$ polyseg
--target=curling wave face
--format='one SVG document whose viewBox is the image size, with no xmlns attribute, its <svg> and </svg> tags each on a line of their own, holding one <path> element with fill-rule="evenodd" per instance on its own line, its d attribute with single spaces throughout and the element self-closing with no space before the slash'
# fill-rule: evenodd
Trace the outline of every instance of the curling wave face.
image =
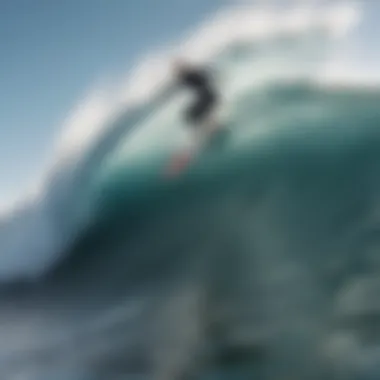
<svg viewBox="0 0 380 380">
<path fill-rule="evenodd" d="M 178 114 L 186 98 L 160 99 L 159 92 L 149 100 L 119 113 L 71 161 L 62 161 L 51 177 L 43 200 L 3 221 L 3 236 L 10 238 L 8 247 L 21 255 L 22 242 L 15 246 L 7 232 L 22 224 L 23 232 L 35 227 L 32 236 L 39 245 L 29 247 L 28 260 L 19 267 L 11 266 L 11 255 L 0 268 L 4 279 L 13 279 L 25 274 L 38 276 L 33 284 L 3 287 L 0 296 L 0 334 L 7 338 L 0 345 L 0 373 L 6 379 L 119 379 L 175 379 L 190 372 L 200 379 L 281 378 L 372 379 L 380 376 L 379 338 L 376 334 L 379 323 L 379 224 L 380 114 L 380 88 L 338 87 L 321 83 L 316 75 L 325 58 L 308 65 L 310 54 L 326 52 L 331 41 L 326 36 L 326 28 L 296 30 L 286 38 L 273 33 L 263 39 L 230 41 L 226 49 L 214 59 L 228 94 L 225 122 L 231 130 L 230 140 L 221 153 L 204 157 L 178 180 L 165 183 L 158 174 L 168 156 L 186 140 Z"/>
</svg>

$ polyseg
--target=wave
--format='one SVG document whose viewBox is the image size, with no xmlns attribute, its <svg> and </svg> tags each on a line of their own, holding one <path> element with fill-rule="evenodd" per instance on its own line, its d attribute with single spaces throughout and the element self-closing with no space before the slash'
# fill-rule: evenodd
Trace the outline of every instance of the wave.
<svg viewBox="0 0 380 380">
<path fill-rule="evenodd" d="M 353 8 L 318 8 L 318 12 L 312 7 L 307 11 L 278 12 L 266 10 L 266 23 L 259 25 L 250 21 L 264 19 L 263 10 L 247 8 L 221 12 L 184 46 L 183 54 L 213 65 L 226 92 L 224 121 L 231 131 L 224 149 L 203 155 L 183 177 L 165 182 L 159 175 L 169 155 L 186 141 L 179 115 L 186 98 L 167 99 L 162 89 L 168 79 L 164 63 L 173 55 L 166 52 L 136 69 L 142 81 L 134 73 L 126 88 L 111 88 L 112 97 L 97 94 L 69 120 L 69 130 L 60 141 L 59 152 L 41 188 L 27 204 L 2 217 L 0 233 L 0 278 L 7 282 L 32 277 L 36 282 L 0 288 L 0 332 L 7 343 L 0 345 L 1 374 L 7 378 L 121 378 L 175 378 L 176 372 L 196 371 L 197 378 L 343 379 L 379 377 L 378 337 L 375 332 L 378 324 L 379 250 L 380 87 L 350 83 L 350 77 L 334 84 L 325 69 L 331 68 L 330 52 L 340 46 L 335 37 L 346 31 L 355 18 Z M 202 354 L 202 366 L 194 368 L 187 359 Z M 144 84 L 148 72 L 158 70 L 155 83 Z"/>
<path fill-rule="evenodd" d="M 294 75 L 294 62 L 299 67 L 305 66 L 305 73 L 311 75 L 313 70 L 302 62 L 303 58 L 310 57 L 310 50 L 314 55 L 331 43 L 331 39 L 344 32 L 355 22 L 357 14 L 355 8 L 349 6 L 324 8 L 305 7 L 286 12 L 274 9 L 243 7 L 222 10 L 213 19 L 209 20 L 178 49 L 173 49 L 144 60 L 130 76 L 130 80 L 120 88 L 113 86 L 105 91 L 97 92 L 86 103 L 81 105 L 68 121 L 58 145 L 58 149 L 51 166 L 35 191 L 1 216 L 0 245 L 2 254 L 0 262 L 0 278 L 5 281 L 21 278 L 37 278 L 51 266 L 92 220 L 94 211 L 97 207 L 96 194 L 92 187 L 103 175 L 106 160 L 123 144 L 128 152 L 126 156 L 122 155 L 119 160 L 137 161 L 127 157 L 144 145 L 143 155 L 150 151 L 153 145 L 162 144 L 169 134 L 177 137 L 172 143 L 177 143 L 179 130 L 177 118 L 181 104 L 165 103 L 160 92 L 168 77 L 169 59 L 174 53 L 190 57 L 194 60 L 212 63 L 226 83 L 226 93 L 230 93 L 229 103 L 232 110 L 245 95 L 234 94 L 245 89 L 241 85 L 254 84 L 257 79 L 287 77 Z M 233 33 L 227 32 L 226 25 L 234 26 Z M 286 57 L 280 66 L 276 60 L 280 57 Z M 262 97 L 261 90 L 257 90 L 256 98 Z M 146 78 L 156 78 L 145 85 Z M 132 135 L 131 128 L 139 132 Z M 248 74 L 252 80 L 246 81 Z"/>
<path fill-rule="evenodd" d="M 29 326 L 32 313 L 32 332 L 36 335 L 28 347 L 29 337 L 23 338 L 8 357 L 14 371 L 26 370 L 40 375 L 42 369 L 83 371 L 91 378 L 109 378 L 136 373 L 152 378 L 172 365 L 182 371 L 190 364 L 182 358 L 200 352 L 207 357 L 203 367 L 195 369 L 201 378 L 212 376 L 219 378 L 256 375 L 260 378 L 276 379 L 283 376 L 301 380 L 312 374 L 318 378 L 345 379 L 354 374 L 378 376 L 376 338 L 367 343 L 368 323 L 377 326 L 379 222 L 380 111 L 378 107 L 380 92 L 360 89 L 328 89 L 307 83 L 266 86 L 268 107 L 259 107 L 267 116 L 265 130 L 227 154 L 206 158 L 178 181 L 167 182 L 157 181 L 157 170 L 147 164 L 144 172 L 125 161 L 95 183 L 96 193 L 95 223 L 81 234 L 61 261 L 40 280 L 37 286 L 8 294 L 13 311 L 27 308 L 24 319 L 14 322 L 18 326 Z M 173 344 L 180 355 L 174 358 L 170 350 Z M 200 348 L 194 337 L 200 327 Z M 216 330 L 202 329 L 210 323 Z M 283 115 L 273 115 L 273 106 Z"/>
</svg>

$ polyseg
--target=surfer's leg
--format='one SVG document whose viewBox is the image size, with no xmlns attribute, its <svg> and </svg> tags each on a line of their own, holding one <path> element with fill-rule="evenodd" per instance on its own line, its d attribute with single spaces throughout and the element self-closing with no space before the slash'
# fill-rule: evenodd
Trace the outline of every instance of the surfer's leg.
<svg viewBox="0 0 380 380">
<path fill-rule="evenodd" d="M 205 126 L 208 124 L 208 120 L 215 114 L 215 110 L 217 105 L 217 97 L 213 94 L 208 92 L 198 96 L 196 100 L 187 110 L 185 114 L 185 118 L 188 123 L 192 126 L 199 127 Z"/>
<path fill-rule="evenodd" d="M 208 94 L 199 97 L 195 103 L 188 109 L 185 116 L 188 123 L 190 125 L 192 137 L 192 143 L 193 149 L 200 149 L 203 144 L 207 141 L 208 136 L 216 129 L 218 125 L 216 115 L 216 98 L 212 94 Z"/>
<path fill-rule="evenodd" d="M 205 130 L 205 134 L 208 136 L 214 132 L 219 126 L 219 118 L 217 114 L 217 110 L 215 109 L 213 109 L 213 111 L 209 113 L 208 117 L 204 120 L 204 125 L 203 129 Z"/>
</svg>

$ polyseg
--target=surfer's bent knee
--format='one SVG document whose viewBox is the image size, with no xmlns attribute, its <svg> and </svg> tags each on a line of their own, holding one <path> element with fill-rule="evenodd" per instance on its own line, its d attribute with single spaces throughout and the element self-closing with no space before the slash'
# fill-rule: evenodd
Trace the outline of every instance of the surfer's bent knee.
<svg viewBox="0 0 380 380">
<path fill-rule="evenodd" d="M 194 104 L 189 107 L 185 113 L 185 119 L 190 126 L 195 127 L 201 126 L 209 117 L 217 106 L 217 98 L 215 94 L 211 93 L 207 93 L 207 94 L 200 96 Z"/>
</svg>

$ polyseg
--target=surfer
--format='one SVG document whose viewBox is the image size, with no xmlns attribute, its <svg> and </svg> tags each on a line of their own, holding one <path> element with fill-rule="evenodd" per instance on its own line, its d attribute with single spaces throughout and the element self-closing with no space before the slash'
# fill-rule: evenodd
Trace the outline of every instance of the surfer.
<svg viewBox="0 0 380 380">
<path fill-rule="evenodd" d="M 176 82 L 180 87 L 190 90 L 195 95 L 195 99 L 185 111 L 183 116 L 185 120 L 190 126 L 195 134 L 196 145 L 202 142 L 202 140 L 212 133 L 217 126 L 217 123 L 215 119 L 215 112 L 219 102 L 219 96 L 215 85 L 212 80 L 211 75 L 206 69 L 193 66 L 182 60 L 176 60 L 173 65 L 174 69 L 174 74 Z"/>
<path fill-rule="evenodd" d="M 191 137 L 190 146 L 174 156 L 165 173 L 170 176 L 177 174 L 190 162 L 192 158 L 200 152 L 204 147 L 204 143 L 207 142 L 212 133 L 220 126 L 216 119 L 216 109 L 219 104 L 219 95 L 215 85 L 212 80 L 211 73 L 204 68 L 191 65 L 183 60 L 177 59 L 173 65 L 173 78 L 174 82 L 171 87 L 170 94 L 173 90 L 184 89 L 188 89 L 194 94 L 195 98 L 193 102 L 186 108 L 183 114 L 184 119 L 191 129 Z"/>
</svg>

